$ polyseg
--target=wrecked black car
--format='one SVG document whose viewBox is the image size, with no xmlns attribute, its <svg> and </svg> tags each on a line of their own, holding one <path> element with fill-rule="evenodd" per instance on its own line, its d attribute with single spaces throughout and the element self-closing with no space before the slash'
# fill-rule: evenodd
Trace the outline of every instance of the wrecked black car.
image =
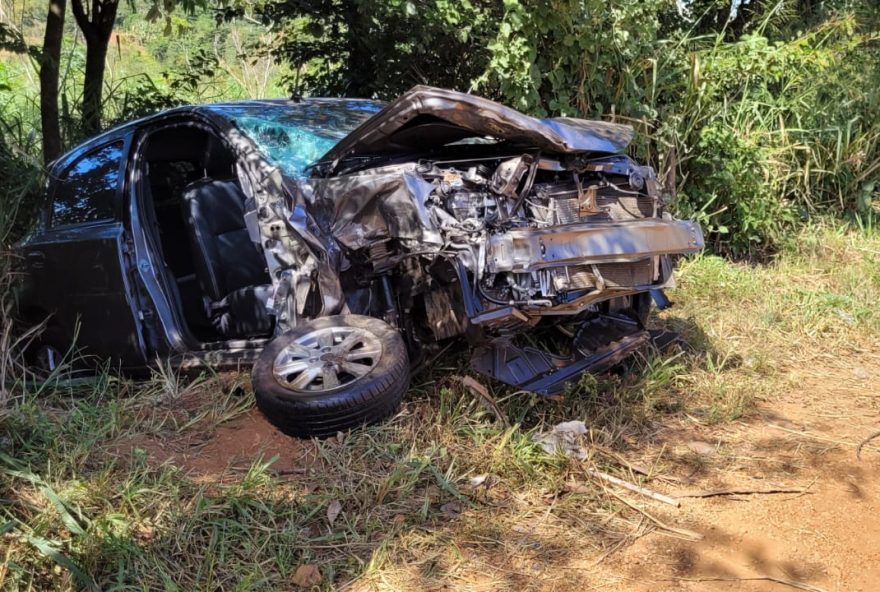
<svg viewBox="0 0 880 592">
<path fill-rule="evenodd" d="M 35 231 L 19 245 L 28 270 L 21 312 L 34 321 L 49 317 L 37 359 L 50 370 L 75 345 L 81 359 L 112 360 L 124 370 L 138 371 L 166 358 L 179 368 L 252 366 L 257 405 L 278 428 L 295 436 L 322 436 L 393 415 L 407 389 L 411 371 L 456 339 L 471 345 L 473 370 L 522 390 L 554 395 L 585 372 L 608 368 L 648 340 L 645 322 L 652 297 L 672 282 L 672 256 L 702 249 L 702 233 L 694 222 L 674 220 L 664 208 L 654 171 L 624 155 L 633 133 L 628 126 L 566 118 L 538 119 L 477 96 L 418 86 L 391 103 L 347 99 L 264 100 L 182 107 L 117 127 L 80 146 L 54 163 L 46 187 L 46 202 Z"/>
</svg>

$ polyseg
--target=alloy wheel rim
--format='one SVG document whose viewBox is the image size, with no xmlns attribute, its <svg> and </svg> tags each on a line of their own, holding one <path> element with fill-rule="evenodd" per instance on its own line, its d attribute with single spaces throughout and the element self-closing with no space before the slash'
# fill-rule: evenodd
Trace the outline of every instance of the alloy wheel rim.
<svg viewBox="0 0 880 592">
<path fill-rule="evenodd" d="M 278 383 L 290 390 L 312 392 L 326 392 L 349 386 L 371 372 L 377 365 L 382 353 L 382 342 L 369 331 L 352 327 L 329 327 L 311 331 L 299 337 L 282 349 L 275 358 L 272 371 Z"/>
</svg>

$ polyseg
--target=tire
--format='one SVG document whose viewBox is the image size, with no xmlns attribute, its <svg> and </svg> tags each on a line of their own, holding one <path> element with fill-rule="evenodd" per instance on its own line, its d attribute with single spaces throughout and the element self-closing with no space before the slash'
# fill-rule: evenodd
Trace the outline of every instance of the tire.
<svg viewBox="0 0 880 592">
<path fill-rule="evenodd" d="M 404 341 L 399 332 L 381 320 L 359 315 L 337 315 L 307 321 L 269 342 L 253 367 L 252 380 L 257 406 L 270 422 L 286 434 L 297 437 L 325 437 L 354 428 L 378 422 L 396 412 L 410 382 L 409 361 Z"/>
<path fill-rule="evenodd" d="M 84 363 L 84 358 L 78 354 L 73 344 L 68 344 L 65 348 L 55 344 L 64 344 L 64 338 L 60 335 L 60 331 L 50 326 L 39 337 L 29 344 L 23 353 L 23 361 L 32 378 L 39 382 L 44 382 L 54 377 L 63 384 L 73 384 L 77 381 L 92 380 L 97 374 L 95 367 L 91 367 Z"/>
</svg>

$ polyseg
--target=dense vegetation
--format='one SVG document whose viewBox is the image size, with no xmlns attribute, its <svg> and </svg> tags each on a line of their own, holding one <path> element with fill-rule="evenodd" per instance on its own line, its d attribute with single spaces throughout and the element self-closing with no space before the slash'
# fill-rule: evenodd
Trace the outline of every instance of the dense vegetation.
<svg viewBox="0 0 880 592">
<path fill-rule="evenodd" d="M 119 5 L 107 53 L 101 106 L 103 126 L 177 103 L 248 97 L 318 94 L 392 98 L 418 82 L 482 93 L 533 114 L 593 117 L 629 122 L 641 132 L 633 151 L 658 169 L 681 214 L 696 217 L 708 228 L 713 249 L 741 256 L 771 253 L 787 231 L 818 215 L 870 218 L 880 166 L 880 49 L 880 17 L 874 0 L 776 2 L 755 0 L 731 12 L 727 3 L 709 0 L 678 4 L 665 0 L 555 0 L 438 0 L 428 1 L 382 0 L 288 2 L 236 0 L 216 3 L 192 2 Z M 2 0 L 0 38 L 5 49 L 0 67 L 1 165 L 40 174 L 40 102 L 37 76 L 46 60 L 41 51 L 47 7 L 32 0 Z M 93 116 L 83 108 L 88 46 L 76 19 L 65 20 L 59 68 L 59 121 L 62 146 L 71 147 L 91 128 Z M 5 217 L 21 203 L 25 213 L 39 184 L 17 176 L 2 187 Z M 27 225 L 22 214 L 15 235 Z"/>
</svg>

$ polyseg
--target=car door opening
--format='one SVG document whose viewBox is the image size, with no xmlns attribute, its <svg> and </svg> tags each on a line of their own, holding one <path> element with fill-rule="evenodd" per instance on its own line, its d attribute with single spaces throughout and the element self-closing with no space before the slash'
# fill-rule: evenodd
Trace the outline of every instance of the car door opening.
<svg viewBox="0 0 880 592">
<path fill-rule="evenodd" d="M 266 307 L 271 285 L 264 256 L 259 247 L 251 241 L 244 220 L 245 197 L 237 177 L 234 153 L 215 134 L 204 127 L 190 124 L 162 128 L 149 134 L 143 151 L 140 166 L 146 181 L 142 186 L 146 230 L 152 230 L 170 287 L 176 294 L 182 317 L 193 337 L 203 343 L 234 339 L 266 337 L 272 334 L 273 318 Z"/>
</svg>

